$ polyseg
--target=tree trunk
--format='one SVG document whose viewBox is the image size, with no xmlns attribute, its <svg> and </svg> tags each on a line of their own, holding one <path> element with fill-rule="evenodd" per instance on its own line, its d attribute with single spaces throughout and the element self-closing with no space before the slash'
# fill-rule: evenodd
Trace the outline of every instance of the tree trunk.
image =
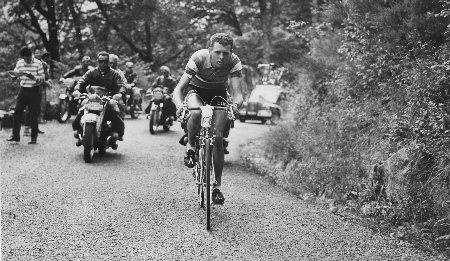
<svg viewBox="0 0 450 261">
<path fill-rule="evenodd" d="M 49 37 L 48 46 L 45 46 L 48 52 L 49 51 L 51 55 L 51 59 L 58 61 L 60 60 L 59 51 L 59 39 L 58 35 L 59 30 L 57 22 L 56 14 L 55 9 L 55 1 L 53 0 L 47 0 L 47 7 L 48 9 L 47 14 L 48 16 L 46 17 L 48 26 L 48 31 Z"/>
<path fill-rule="evenodd" d="M 269 63 L 271 59 L 272 45 L 271 47 L 273 21 L 278 10 L 279 4 L 277 0 L 259 0 L 260 14 L 260 24 L 263 35 L 262 43 L 264 51 L 263 52 L 263 63 Z"/>
<path fill-rule="evenodd" d="M 42 0 L 36 0 L 34 8 L 46 19 L 48 28 L 48 32 L 46 34 L 41 27 L 41 25 L 32 8 L 28 4 L 25 0 L 20 0 L 20 3 L 27 12 L 30 17 L 31 28 L 32 27 L 34 28 L 41 38 L 44 46 L 46 50 L 50 53 L 53 60 L 60 61 L 59 50 L 58 26 L 57 21 L 55 10 L 55 0 L 46 0 L 47 11 L 42 8 Z"/>
<path fill-rule="evenodd" d="M 80 54 L 81 55 L 85 54 L 84 53 L 84 46 L 82 42 L 81 25 L 81 21 L 79 12 L 77 12 L 76 7 L 74 0 L 68 0 L 69 7 L 70 13 L 72 17 L 75 30 L 75 34 L 76 42 L 75 46 Z"/>
</svg>

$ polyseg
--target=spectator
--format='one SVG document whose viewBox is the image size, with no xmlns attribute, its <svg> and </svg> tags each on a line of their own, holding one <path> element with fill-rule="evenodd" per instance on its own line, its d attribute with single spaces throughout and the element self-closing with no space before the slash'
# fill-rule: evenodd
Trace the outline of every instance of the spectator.
<svg viewBox="0 0 450 261">
<path fill-rule="evenodd" d="M 20 135 L 21 121 L 24 110 L 28 106 L 30 114 L 31 137 L 29 144 L 37 144 L 38 128 L 38 113 L 40 101 L 39 93 L 41 84 L 45 81 L 44 69 L 41 61 L 33 57 L 31 48 L 25 46 L 20 49 L 20 56 L 21 58 L 17 63 L 11 77 L 14 79 L 20 79 L 20 90 L 18 94 L 13 117 L 13 127 L 12 136 L 7 139 L 7 141 L 13 141 L 17 142 L 20 141 Z"/>
</svg>

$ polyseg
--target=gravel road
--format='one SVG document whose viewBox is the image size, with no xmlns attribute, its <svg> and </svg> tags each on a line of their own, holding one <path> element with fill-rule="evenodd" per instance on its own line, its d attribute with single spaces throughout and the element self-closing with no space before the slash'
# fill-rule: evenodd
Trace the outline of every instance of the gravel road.
<svg viewBox="0 0 450 261">
<path fill-rule="evenodd" d="M 46 133 L 38 137 L 38 145 L 29 145 L 24 137 L 19 144 L 8 144 L 5 140 L 10 133 L 6 130 L 0 134 L 1 166 L 1 196 L 2 260 L 218 260 L 438 260 L 408 246 L 390 245 L 389 239 L 307 203 L 270 183 L 267 179 L 251 172 L 239 164 L 238 150 L 247 140 L 260 137 L 271 127 L 255 123 L 237 123 L 231 135 L 230 154 L 226 158 L 223 181 L 223 191 L 226 198 L 224 205 L 213 207 L 211 232 L 205 229 L 204 212 L 197 204 L 196 189 L 191 173 L 182 163 L 184 148 L 177 142 L 182 133 L 178 123 L 168 132 L 151 135 L 148 130 L 148 123 L 142 116 L 135 120 L 127 118 L 125 140 L 120 143 L 117 151 L 108 150 L 105 156 L 95 156 L 92 164 L 84 164 L 82 147 L 75 147 L 70 125 L 50 122 L 40 127 Z"/>
</svg>

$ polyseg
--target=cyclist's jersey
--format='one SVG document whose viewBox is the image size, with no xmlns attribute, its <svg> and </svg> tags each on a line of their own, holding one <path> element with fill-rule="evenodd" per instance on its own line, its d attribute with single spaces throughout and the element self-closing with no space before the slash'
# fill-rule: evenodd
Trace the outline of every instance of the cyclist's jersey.
<svg viewBox="0 0 450 261">
<path fill-rule="evenodd" d="M 199 88 L 207 89 L 222 90 L 226 90 L 228 86 L 228 77 L 241 77 L 242 66 L 241 62 L 238 56 L 233 53 L 231 55 L 231 59 L 221 68 L 216 70 L 212 67 L 209 50 L 207 49 L 201 49 L 193 54 L 187 64 L 185 69 L 185 73 L 191 78 L 190 85 L 193 85 Z"/>
</svg>

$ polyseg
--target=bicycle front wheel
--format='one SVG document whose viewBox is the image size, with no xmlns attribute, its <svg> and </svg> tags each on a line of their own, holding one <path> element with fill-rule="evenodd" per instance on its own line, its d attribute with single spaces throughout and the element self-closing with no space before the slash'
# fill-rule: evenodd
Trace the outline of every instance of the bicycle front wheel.
<svg viewBox="0 0 450 261">
<path fill-rule="evenodd" d="M 211 176 L 212 152 L 212 148 L 209 141 L 207 139 L 205 146 L 205 150 L 204 154 L 205 160 L 205 167 L 204 171 L 205 179 L 205 186 L 204 195 L 206 199 L 205 205 L 206 219 L 206 227 L 209 231 L 211 223 Z"/>
</svg>

